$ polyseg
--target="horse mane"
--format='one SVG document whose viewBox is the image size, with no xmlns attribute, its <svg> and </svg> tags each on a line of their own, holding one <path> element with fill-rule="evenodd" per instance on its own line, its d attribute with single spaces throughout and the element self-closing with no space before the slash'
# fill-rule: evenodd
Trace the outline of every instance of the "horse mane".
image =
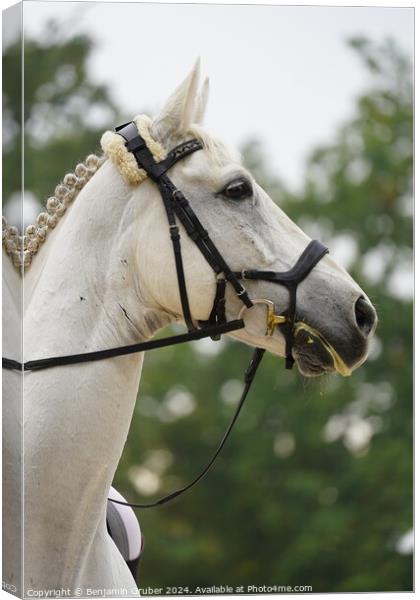
<svg viewBox="0 0 420 600">
<path fill-rule="evenodd" d="M 105 156 L 97 156 L 91 153 L 83 163 L 77 164 L 73 173 L 67 173 L 63 179 L 56 187 L 54 193 L 47 201 L 45 210 L 38 215 L 35 224 L 27 225 L 24 234 L 20 234 L 18 228 L 8 224 L 6 218 L 2 217 L 2 242 L 6 252 L 10 257 L 14 265 L 21 273 L 30 266 L 33 258 L 47 238 L 49 232 L 54 229 L 68 207 L 106 160 Z"/>
</svg>

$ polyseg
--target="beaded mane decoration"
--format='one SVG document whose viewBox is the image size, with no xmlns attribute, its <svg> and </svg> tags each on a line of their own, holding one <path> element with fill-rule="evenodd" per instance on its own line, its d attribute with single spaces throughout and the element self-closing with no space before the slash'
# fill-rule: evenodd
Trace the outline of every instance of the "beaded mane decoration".
<svg viewBox="0 0 420 600">
<path fill-rule="evenodd" d="M 50 231 L 55 228 L 57 224 L 75 198 L 106 160 L 108 158 L 115 164 L 124 180 L 131 185 L 137 185 L 143 182 L 147 177 L 145 171 L 137 166 L 134 156 L 126 150 L 123 138 L 114 132 L 106 131 L 101 138 L 101 145 L 104 153 L 101 157 L 91 154 L 86 158 L 84 162 L 77 165 L 73 173 L 66 174 L 61 183 L 56 186 L 54 193 L 46 202 L 46 211 L 41 212 L 36 219 L 36 224 L 27 226 L 23 235 L 19 231 L 17 227 L 8 224 L 6 218 L 2 217 L 2 242 L 6 252 L 10 257 L 14 265 L 21 273 L 31 265 L 33 258 L 47 238 Z M 152 137 L 150 131 L 151 121 L 146 115 L 140 115 L 133 119 L 139 131 L 157 162 L 167 157 L 164 148 Z"/>
</svg>

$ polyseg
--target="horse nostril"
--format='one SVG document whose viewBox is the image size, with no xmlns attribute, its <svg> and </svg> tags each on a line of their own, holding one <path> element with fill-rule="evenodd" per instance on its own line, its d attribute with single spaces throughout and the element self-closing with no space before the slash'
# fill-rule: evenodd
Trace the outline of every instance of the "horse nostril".
<svg viewBox="0 0 420 600">
<path fill-rule="evenodd" d="M 355 302 L 355 311 L 356 321 L 359 328 L 364 335 L 368 336 L 376 322 L 376 313 L 374 309 L 368 301 L 362 296 Z"/>
</svg>

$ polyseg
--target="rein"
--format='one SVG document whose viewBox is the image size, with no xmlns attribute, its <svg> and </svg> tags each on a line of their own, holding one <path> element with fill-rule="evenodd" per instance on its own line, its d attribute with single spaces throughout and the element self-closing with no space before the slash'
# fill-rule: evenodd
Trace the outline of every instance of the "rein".
<svg viewBox="0 0 420 600">
<path fill-rule="evenodd" d="M 260 303 L 267 307 L 266 336 L 272 335 L 277 326 L 285 338 L 286 346 L 285 367 L 290 370 L 295 362 L 292 353 L 297 326 L 296 321 L 296 298 L 298 286 L 329 250 L 321 243 L 312 239 L 290 271 L 282 272 L 255 270 L 232 271 L 204 228 L 184 194 L 178 189 L 167 175 L 167 171 L 180 160 L 204 147 L 198 139 L 189 140 L 177 146 L 162 160 L 157 162 L 134 122 L 130 122 L 117 127 L 115 131 L 124 139 L 126 149 L 134 155 L 137 163 L 157 185 L 165 208 L 173 250 L 183 317 L 188 329 L 188 333 L 109 349 L 21 362 L 3 357 L 2 368 L 26 372 L 105 359 L 179 344 L 208 337 L 218 341 L 222 335 L 246 327 L 242 317 L 245 311 Z M 216 291 L 212 309 L 208 319 L 195 324 L 191 313 L 186 285 L 179 229 L 177 219 L 194 242 L 214 272 L 216 279 Z M 232 419 L 211 459 L 196 478 L 187 485 L 151 503 L 145 504 L 128 503 L 113 499 L 108 501 L 136 508 L 152 508 L 166 503 L 190 489 L 206 475 L 222 450 L 238 418 L 265 352 L 263 348 L 256 348 L 244 376 L 244 388 Z M 289 306 L 283 314 L 277 316 L 273 302 L 265 299 L 251 299 L 246 288 L 241 284 L 242 280 L 265 280 L 285 286 L 289 293 Z M 227 284 L 231 285 L 243 306 L 236 320 L 227 321 L 225 311 L 225 293 Z"/>
</svg>

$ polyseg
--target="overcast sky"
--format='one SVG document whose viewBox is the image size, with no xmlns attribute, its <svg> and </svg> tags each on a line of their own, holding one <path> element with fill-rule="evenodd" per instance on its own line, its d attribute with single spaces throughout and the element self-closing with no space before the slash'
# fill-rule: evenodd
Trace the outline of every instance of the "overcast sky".
<svg viewBox="0 0 420 600">
<path fill-rule="evenodd" d="M 351 116 L 355 97 L 370 82 L 356 55 L 344 42 L 351 36 L 362 35 L 378 41 L 392 35 L 411 56 L 413 49 L 414 10 L 401 8 L 373 8 L 198 5 L 128 4 L 122 3 L 26 2 L 23 7 L 26 33 L 40 35 L 47 20 L 52 19 L 65 23 L 70 36 L 79 31 L 87 32 L 97 40 L 98 45 L 90 65 L 91 75 L 97 81 L 106 82 L 129 119 L 145 107 L 156 110 L 193 65 L 196 57 L 201 56 L 203 75 L 210 76 L 211 92 L 206 125 L 234 146 L 254 134 L 262 140 L 270 163 L 289 186 L 298 187 L 302 179 L 305 157 L 314 146 L 330 139 L 338 125 Z"/>
</svg>

